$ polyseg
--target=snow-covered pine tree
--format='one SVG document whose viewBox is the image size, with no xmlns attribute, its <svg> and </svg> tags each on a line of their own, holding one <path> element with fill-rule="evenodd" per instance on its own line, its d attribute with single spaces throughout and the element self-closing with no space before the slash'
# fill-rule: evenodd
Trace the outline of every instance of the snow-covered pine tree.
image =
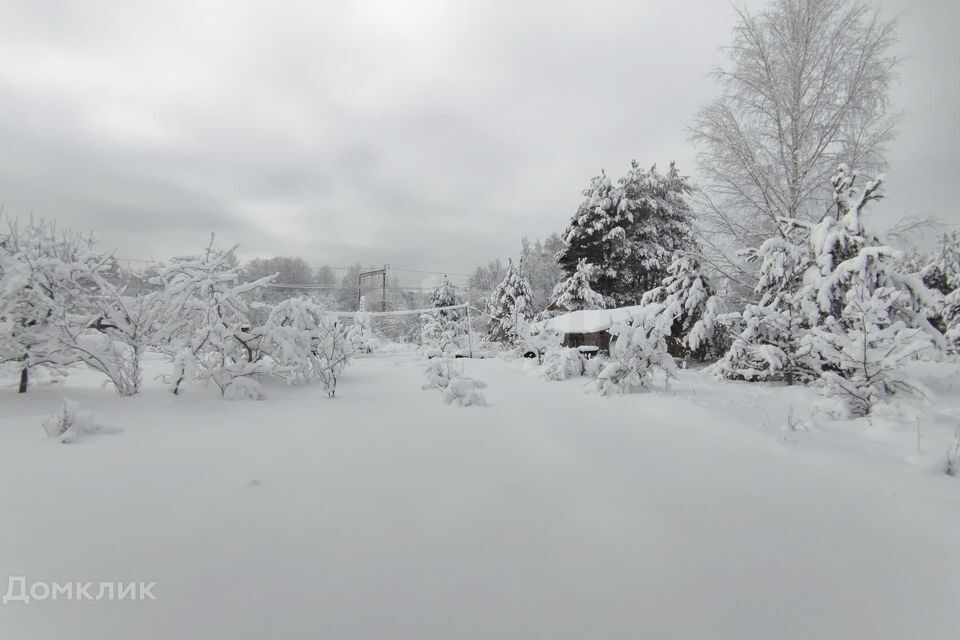
<svg viewBox="0 0 960 640">
<path fill-rule="evenodd" d="M 606 308 L 607 302 L 603 296 L 592 289 L 590 285 L 591 274 L 594 270 L 593 266 L 588 263 L 584 257 L 578 261 L 576 269 L 569 277 L 557 284 L 553 292 L 553 297 L 556 305 L 561 306 L 569 311 L 573 311 Z"/>
<path fill-rule="evenodd" d="M 826 216 L 816 224 L 791 221 L 792 225 L 805 229 L 814 264 L 805 275 L 802 290 L 797 294 L 807 306 L 812 317 L 822 320 L 828 317 L 843 320 L 843 309 L 852 302 L 847 292 L 857 289 L 865 300 L 877 289 L 886 288 L 900 292 L 897 296 L 887 297 L 891 303 L 888 315 L 892 321 L 901 320 L 907 328 L 922 328 L 934 341 L 942 342 L 942 336 L 929 324 L 924 310 L 934 303 L 931 292 L 920 278 L 899 268 L 904 253 L 884 244 L 879 238 L 866 230 L 863 221 L 866 205 L 881 198 L 882 177 L 870 181 L 862 188 L 855 186 L 857 175 L 842 164 L 833 180 L 835 188 L 836 216 Z M 854 318 L 846 324 L 861 322 Z M 817 320 L 814 325 L 823 324 Z"/>
<path fill-rule="evenodd" d="M 918 386 L 903 375 L 902 368 L 907 361 L 931 346 L 931 336 L 919 328 L 907 327 L 903 320 L 891 318 L 891 311 L 900 306 L 900 298 L 910 296 L 909 292 L 888 287 L 871 288 L 866 282 L 862 281 L 846 291 L 846 303 L 839 318 L 829 316 L 822 326 L 814 326 L 804 339 L 825 366 L 821 376 L 828 394 L 842 398 L 854 416 L 868 415 L 876 404 L 888 396 L 900 393 L 920 394 Z"/>
<path fill-rule="evenodd" d="M 443 278 L 433 289 L 430 294 L 430 304 L 435 309 L 442 309 L 460 304 L 460 298 L 454 286 L 449 280 L 445 274 Z M 450 315 L 445 310 L 441 315 Z M 457 310 L 446 310 L 453 313 Z"/>
<path fill-rule="evenodd" d="M 920 270 L 920 274 L 926 286 L 934 293 L 935 302 L 928 311 L 931 320 L 946 337 L 949 351 L 953 353 L 960 353 L 960 232 L 953 231 L 940 236 L 937 250 L 926 260 Z"/>
<path fill-rule="evenodd" d="M 628 284 L 632 289 L 623 303 L 635 304 L 645 292 L 657 286 L 667 274 L 667 269 L 677 251 L 692 250 L 692 211 L 685 198 L 691 191 L 687 178 L 681 175 L 674 162 L 670 163 L 668 171 L 664 174 L 659 173 L 655 164 L 647 171 L 634 160 L 627 174 L 619 181 L 622 193 L 619 203 L 620 215 L 631 222 L 627 230 L 628 245 L 625 254 L 625 275 L 632 281 Z"/>
<path fill-rule="evenodd" d="M 592 178 L 590 184 L 583 192 L 584 199 L 561 237 L 565 246 L 555 256 L 558 263 L 569 276 L 573 275 L 582 259 L 596 268 L 593 274 L 592 287 L 603 294 L 612 294 L 620 265 L 619 253 L 616 247 L 625 237 L 624 222 L 618 212 L 621 193 L 603 171 L 599 176 Z"/>
<path fill-rule="evenodd" d="M 626 175 L 614 187 L 604 173 L 594 179 L 584 193 L 585 198 L 562 236 L 565 246 L 557 255 L 558 262 L 570 277 L 574 274 L 581 259 L 596 267 L 591 280 L 591 288 L 617 305 L 638 304 L 642 294 L 659 284 L 675 251 L 689 248 L 691 235 L 691 212 L 685 198 L 690 189 L 685 177 L 681 176 L 672 162 L 666 175 L 659 173 L 654 165 L 650 170 L 643 170 L 635 160 Z"/>
<path fill-rule="evenodd" d="M 960 232 L 954 231 L 940 235 L 938 242 L 938 247 L 929 257 L 922 266 L 920 273 L 925 285 L 930 289 L 938 291 L 945 296 L 960 287 Z"/>
<path fill-rule="evenodd" d="M 445 276 L 430 293 L 430 302 L 435 311 L 421 314 L 421 344 L 428 354 L 446 353 L 458 349 L 460 338 L 466 334 L 467 328 L 464 321 L 465 315 L 464 310 L 447 308 L 460 304 L 461 300 L 454 287 Z"/>
<path fill-rule="evenodd" d="M 960 353 L 960 286 L 946 296 L 945 295 L 941 309 L 941 316 L 944 329 L 944 335 L 947 341 L 948 349 L 952 354 L 956 354 Z"/>
<path fill-rule="evenodd" d="M 755 292 L 759 299 L 757 303 L 747 304 L 742 312 L 725 315 L 722 323 L 735 335 L 728 350 L 714 366 L 713 371 L 724 378 L 752 381 L 783 379 L 789 384 L 812 380 L 818 376 L 817 364 L 810 356 L 808 347 L 801 344 L 801 338 L 810 326 L 809 309 L 805 309 L 802 298 L 798 297 L 805 273 L 813 262 L 801 229 L 787 225 L 781 234 L 768 239 L 757 249 L 749 253 L 748 260 L 759 263 L 759 278 Z"/>
<path fill-rule="evenodd" d="M 911 386 L 895 376 L 895 370 L 906 359 L 931 343 L 943 344 L 942 335 L 928 323 L 925 312 L 932 303 L 932 295 L 920 278 L 901 269 L 902 253 L 881 243 L 879 238 L 867 232 L 862 222 L 867 204 L 882 197 L 880 193 L 881 179 L 870 180 L 862 189 L 856 185 L 856 175 L 842 164 L 832 181 L 835 191 L 836 212 L 814 223 L 782 218 L 781 236 L 766 241 L 755 254 L 761 258 L 760 305 L 749 305 L 742 315 L 743 330 L 717 368 L 724 376 L 754 379 L 781 375 L 785 380 L 822 378 L 832 391 L 842 390 L 849 398 L 854 412 L 868 411 L 881 395 Z"/>
<path fill-rule="evenodd" d="M 522 322 L 531 320 L 533 313 L 530 287 L 524 269 L 522 256 L 515 266 L 511 259 L 508 264 L 507 274 L 494 291 L 488 303 L 488 312 L 490 316 L 488 334 L 491 341 L 512 344 L 520 339 L 519 331 Z"/>
<path fill-rule="evenodd" d="M 669 266 L 660 286 L 648 291 L 642 298 L 642 304 L 660 303 L 675 317 L 668 341 L 671 354 L 678 356 L 689 354 L 699 360 L 716 356 L 717 314 L 719 303 L 697 259 L 690 253 L 677 253 Z"/>
<path fill-rule="evenodd" d="M 609 330 L 613 337 L 610 349 L 610 358 L 598 375 L 594 384 L 597 391 L 602 395 L 631 393 L 652 388 L 660 375 L 665 386 L 675 371 L 675 362 L 667 350 L 667 341 L 674 319 L 670 311 L 662 305 L 651 303 L 643 308 L 642 312 L 628 322 L 617 324 Z"/>
</svg>

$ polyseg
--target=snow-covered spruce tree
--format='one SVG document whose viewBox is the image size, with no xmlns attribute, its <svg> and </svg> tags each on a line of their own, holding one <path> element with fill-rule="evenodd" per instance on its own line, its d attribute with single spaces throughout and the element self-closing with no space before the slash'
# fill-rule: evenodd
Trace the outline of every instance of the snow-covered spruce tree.
<svg viewBox="0 0 960 640">
<path fill-rule="evenodd" d="M 759 299 L 757 303 L 747 304 L 742 312 L 721 316 L 722 324 L 735 335 L 727 351 L 713 367 L 714 372 L 727 379 L 754 381 L 783 380 L 790 384 L 809 381 L 818 377 L 818 365 L 810 355 L 808 347 L 801 344 L 801 338 L 811 325 L 809 307 L 799 295 L 805 273 L 812 263 L 810 251 L 798 228 L 786 225 L 780 234 L 767 240 L 756 250 L 749 252 L 748 260 L 759 263 L 759 277 L 755 292 Z"/>
<path fill-rule="evenodd" d="M 488 302 L 488 312 L 490 316 L 488 334 L 491 341 L 514 345 L 520 339 L 519 330 L 522 323 L 530 320 L 533 314 L 530 286 L 524 271 L 523 259 L 521 258 L 515 266 L 511 259 L 508 264 L 507 274 L 494 291 Z"/>
<path fill-rule="evenodd" d="M 603 296 L 592 289 L 590 285 L 591 273 L 595 270 L 586 260 L 586 258 L 582 258 L 578 261 L 576 269 L 569 277 L 557 284 L 553 292 L 553 298 L 556 304 L 569 311 L 573 311 L 606 308 L 607 302 Z"/>
<path fill-rule="evenodd" d="M 945 296 L 960 287 L 960 232 L 953 231 L 941 235 L 938 241 L 938 247 L 923 264 L 920 273 L 925 285 L 930 289 L 938 291 Z"/>
<path fill-rule="evenodd" d="M 173 361 L 173 371 L 169 379 L 173 392 L 178 394 L 189 378 L 195 377 L 205 385 L 212 382 L 224 396 L 232 398 L 258 398 L 263 396 L 256 377 L 269 371 L 261 350 L 262 332 L 252 326 L 249 309 L 243 295 L 269 284 L 272 276 L 245 283 L 240 283 L 240 271 L 233 256 L 235 247 L 227 251 L 214 249 L 212 240 L 202 255 L 173 261 L 159 268 L 154 283 L 163 287 L 164 320 L 160 334 L 164 350 Z"/>
<path fill-rule="evenodd" d="M 598 375 L 594 385 L 601 395 L 635 392 L 655 387 L 658 375 L 666 385 L 675 370 L 675 363 L 672 356 L 668 353 L 666 340 L 670 333 L 674 319 L 671 314 L 663 305 L 650 303 L 629 322 L 616 325 L 609 330 L 614 337 L 610 349 L 610 358 Z"/>
<path fill-rule="evenodd" d="M 949 352 L 960 353 L 960 232 L 945 233 L 940 237 L 937 250 L 931 254 L 921 267 L 920 274 L 925 285 L 934 293 L 935 301 L 928 313 L 936 327 L 946 336 Z"/>
<path fill-rule="evenodd" d="M 581 259 L 594 266 L 590 282 L 592 289 L 617 305 L 638 304 L 643 293 L 659 284 L 675 251 L 689 248 L 691 233 L 691 211 L 685 199 L 691 188 L 672 162 L 666 175 L 659 173 L 654 165 L 650 170 L 642 169 L 635 160 L 626 175 L 614 187 L 604 173 L 594 179 L 584 193 L 585 198 L 562 236 L 565 246 L 557 253 L 557 261 L 570 277 L 575 273 Z"/>
<path fill-rule="evenodd" d="M 615 187 L 604 171 L 592 178 L 588 187 L 582 192 L 584 197 L 572 219 L 561 236 L 564 246 L 556 255 L 557 262 L 569 276 L 573 275 L 582 259 L 595 266 L 591 288 L 604 294 L 612 294 L 621 261 L 617 248 L 626 235 L 624 227 L 628 221 L 623 220 L 619 211 L 620 189 Z"/>
<path fill-rule="evenodd" d="M 836 216 L 826 216 L 816 224 L 791 221 L 791 226 L 798 226 L 806 232 L 814 264 L 805 274 L 803 286 L 798 296 L 809 305 L 811 315 L 818 314 L 820 320 L 830 317 L 843 320 L 843 308 L 850 304 L 849 290 L 862 290 L 862 296 L 870 297 L 876 289 L 887 288 L 901 292 L 891 299 L 890 316 L 892 321 L 901 320 L 908 328 L 921 328 L 939 343 L 943 338 L 929 323 L 924 312 L 933 302 L 931 293 L 920 278 L 899 268 L 904 253 L 882 243 L 880 239 L 866 230 L 863 221 L 866 205 L 883 197 L 880 191 L 882 179 L 874 179 L 861 188 L 856 185 L 856 175 L 842 164 L 833 179 L 835 190 Z"/>
<path fill-rule="evenodd" d="M 690 355 L 699 360 L 718 356 L 717 349 L 718 324 L 717 319 L 719 302 L 713 292 L 708 279 L 703 272 L 699 261 L 692 254 L 678 253 L 672 261 L 660 286 L 649 291 L 642 297 L 642 304 L 661 303 L 667 311 L 675 317 L 668 341 L 669 351 L 676 356 Z"/>
<path fill-rule="evenodd" d="M 6 230 L 0 234 L 0 363 L 13 362 L 20 373 L 19 392 L 28 391 L 30 369 L 40 366 L 60 370 L 63 366 L 76 362 L 77 357 L 65 340 L 73 328 L 83 328 L 90 317 L 92 305 L 98 291 L 97 274 L 108 267 L 109 258 L 95 251 L 93 240 L 70 230 L 58 231 L 54 223 L 43 219 L 32 219 L 24 225 L 7 219 Z"/>
<path fill-rule="evenodd" d="M 960 286 L 945 296 L 941 307 L 941 316 L 944 329 L 944 334 L 947 341 L 948 349 L 951 353 L 956 354 L 960 353 Z"/>
<path fill-rule="evenodd" d="M 557 263 L 555 257 L 557 252 L 562 249 L 563 243 L 558 233 L 552 233 L 542 240 L 538 239 L 531 243 L 527 237 L 521 238 L 521 254 L 524 260 L 524 267 L 531 285 L 534 308 L 541 310 L 545 309 L 554 299 L 552 293 L 557 284 L 565 277 L 564 272 Z"/>
<path fill-rule="evenodd" d="M 829 316 L 822 326 L 814 326 L 804 339 L 825 366 L 821 375 L 827 394 L 843 398 L 853 416 L 863 416 L 869 414 L 877 403 L 896 393 L 920 394 L 918 386 L 903 375 L 902 368 L 907 361 L 931 346 L 931 336 L 919 328 L 910 328 L 902 321 L 891 318 L 891 311 L 901 305 L 899 299 L 911 295 L 907 291 L 884 287 L 871 289 L 866 283 L 860 282 L 846 292 L 846 303 L 839 318 Z"/>
<path fill-rule="evenodd" d="M 856 175 L 842 165 L 834 178 L 836 213 L 813 223 L 781 218 L 783 236 L 766 241 L 757 254 L 761 259 L 761 287 L 775 287 L 762 291 L 761 304 L 748 306 L 742 317 L 743 329 L 726 356 L 718 364 L 718 370 L 729 377 L 752 379 L 780 375 L 788 381 L 824 378 L 830 389 L 836 389 L 842 378 L 863 397 L 851 405 L 856 413 L 870 408 L 882 392 L 908 388 L 903 382 L 892 383 L 892 368 L 917 351 L 920 330 L 927 336 L 924 341 L 942 344 L 942 336 L 929 324 L 924 311 L 931 306 L 931 294 L 919 277 L 900 269 L 901 252 L 880 243 L 879 239 L 865 230 L 863 220 L 866 204 L 880 198 L 880 179 L 868 182 L 863 188 L 856 187 Z M 859 369 L 849 363 L 851 344 L 861 349 Z M 768 366 L 760 372 L 750 370 L 753 362 L 765 360 Z M 873 361 L 889 349 L 882 362 Z M 863 396 L 871 399 L 865 406 Z"/>
<path fill-rule="evenodd" d="M 460 298 L 457 294 L 455 288 L 444 275 L 443 280 L 431 291 L 430 298 L 431 306 L 436 310 L 421 315 L 421 344 L 428 353 L 445 353 L 455 351 L 459 346 L 460 338 L 466 334 L 467 329 L 464 322 L 465 313 L 459 309 L 452 309 L 446 308 L 461 304 Z"/>
<path fill-rule="evenodd" d="M 445 274 L 443 278 L 430 292 L 430 305 L 435 309 L 442 309 L 445 307 L 455 306 L 461 303 L 460 298 L 455 288 Z M 444 310 L 443 315 L 455 314 L 458 310 Z"/>
</svg>

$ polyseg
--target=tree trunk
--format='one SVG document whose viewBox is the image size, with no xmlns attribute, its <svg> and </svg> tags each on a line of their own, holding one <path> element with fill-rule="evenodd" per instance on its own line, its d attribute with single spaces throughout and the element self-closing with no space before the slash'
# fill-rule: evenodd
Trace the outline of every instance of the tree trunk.
<svg viewBox="0 0 960 640">
<path fill-rule="evenodd" d="M 26 366 L 21 369 L 20 375 L 19 388 L 19 393 L 27 393 L 29 375 L 28 377 L 28 369 Z"/>
</svg>

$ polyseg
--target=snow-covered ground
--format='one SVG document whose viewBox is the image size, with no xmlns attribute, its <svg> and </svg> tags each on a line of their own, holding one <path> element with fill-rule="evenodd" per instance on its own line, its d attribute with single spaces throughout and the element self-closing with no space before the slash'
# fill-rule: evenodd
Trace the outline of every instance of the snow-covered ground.
<svg viewBox="0 0 960 640">
<path fill-rule="evenodd" d="M 155 581 L 156 601 L 47 601 L 0 605 L 0 639 L 225 638 L 422 639 L 563 638 L 948 638 L 960 635 L 960 479 L 942 474 L 944 452 L 960 419 L 960 375 L 954 365 L 915 366 L 936 397 L 930 408 L 913 402 L 872 420 L 835 422 L 810 416 L 819 399 L 812 390 L 716 382 L 702 372 L 683 371 L 670 392 L 603 398 L 582 392 L 583 381 L 545 382 L 529 374 L 530 364 L 492 359 L 467 362 L 466 374 L 486 380 L 488 407 L 447 407 L 437 391 L 420 391 L 423 359 L 397 354 L 354 361 L 332 401 L 318 388 L 269 387 L 265 402 L 229 402 L 199 389 L 177 398 L 152 381 L 137 398 L 119 398 L 85 371 L 19 397 L 7 378 L 0 393 L 0 587 L 13 575 L 30 582 Z M 46 437 L 39 425 L 67 397 L 123 433 L 94 436 L 66 446 Z"/>
</svg>

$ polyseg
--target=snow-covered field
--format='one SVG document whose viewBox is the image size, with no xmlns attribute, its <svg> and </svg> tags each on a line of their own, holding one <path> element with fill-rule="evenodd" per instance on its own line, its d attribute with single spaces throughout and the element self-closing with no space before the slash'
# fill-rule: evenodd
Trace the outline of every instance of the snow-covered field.
<svg viewBox="0 0 960 640">
<path fill-rule="evenodd" d="M 317 387 L 269 387 L 265 402 L 229 402 L 199 389 L 177 398 L 153 381 L 135 398 L 119 398 L 94 375 L 79 371 L 61 384 L 38 385 L 21 397 L 7 378 L 0 393 L 0 585 L 10 576 L 25 576 L 27 582 L 156 581 L 156 601 L 47 601 L 0 605 L 0 639 L 225 638 L 479 638 L 758 638 L 948 638 L 960 635 L 960 480 L 942 473 L 944 453 L 960 420 L 960 375 L 954 365 L 915 365 L 935 397 L 932 407 L 911 403 L 866 422 L 809 418 L 819 399 L 811 389 L 715 382 L 702 372 L 683 371 L 670 392 L 604 398 L 582 392 L 583 381 L 545 382 L 529 374 L 529 363 L 493 359 L 468 362 L 466 373 L 486 381 L 487 408 L 446 406 L 437 391 L 421 391 L 423 358 L 396 354 L 355 360 L 332 401 Z M 47 437 L 39 426 L 66 396 L 122 432 L 65 445 Z"/>
</svg>

